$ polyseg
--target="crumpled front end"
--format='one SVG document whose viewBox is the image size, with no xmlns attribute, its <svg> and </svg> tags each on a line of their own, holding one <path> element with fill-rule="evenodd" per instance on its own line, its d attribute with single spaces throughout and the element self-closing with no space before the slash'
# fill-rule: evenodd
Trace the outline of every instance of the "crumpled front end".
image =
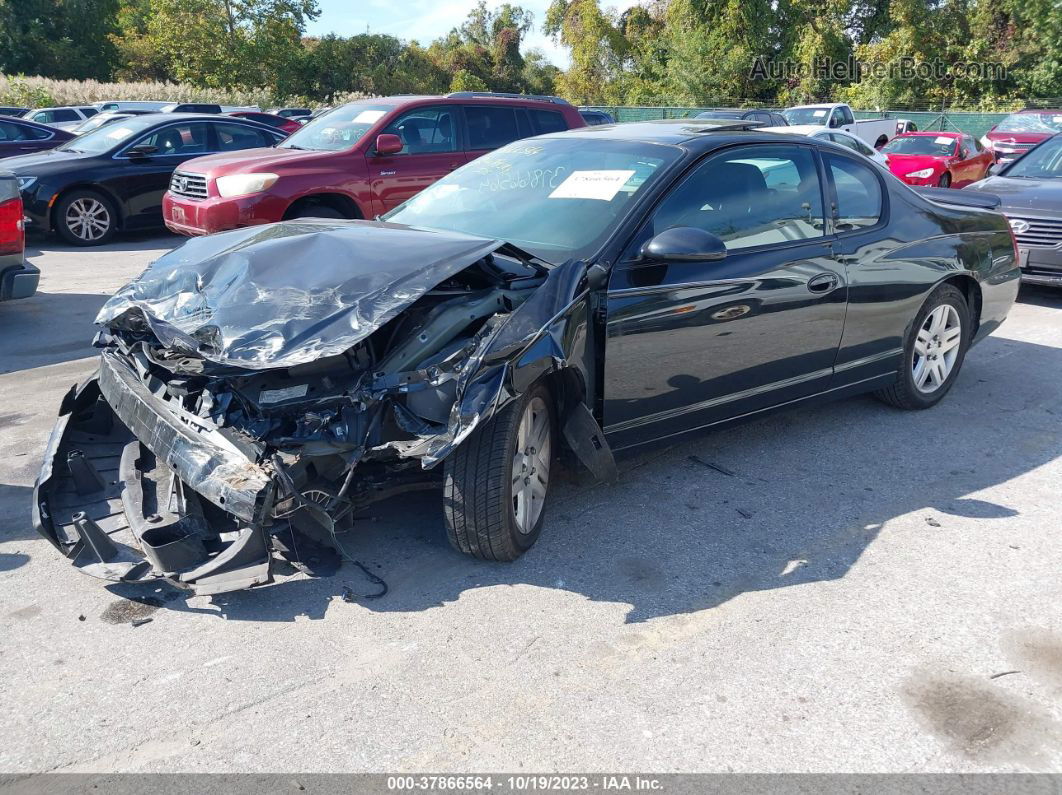
<svg viewBox="0 0 1062 795">
<path fill-rule="evenodd" d="M 100 370 L 65 398 L 34 493 L 34 522 L 40 533 L 85 573 L 113 581 L 135 582 L 162 578 L 205 595 L 268 583 L 278 555 L 308 572 L 342 546 L 338 536 L 352 530 L 356 509 L 404 490 L 439 487 L 441 463 L 474 429 L 545 374 L 568 369 L 572 447 L 589 466 L 600 465 L 601 444 L 585 443 L 601 431 L 583 403 L 588 307 L 580 262 L 549 269 L 511 246 L 456 240 L 467 252 L 439 267 L 434 285 L 421 267 L 414 290 L 405 278 L 405 302 L 377 299 L 378 313 L 367 312 L 353 287 L 345 292 L 339 313 L 326 311 L 308 288 L 286 309 L 267 295 L 265 314 L 243 307 L 209 280 L 218 274 L 227 293 L 247 294 L 250 280 L 262 291 L 263 272 L 245 246 L 194 277 L 183 268 L 150 270 L 101 313 Z M 387 291 L 376 276 L 367 274 L 381 297 Z M 181 285 L 176 295 L 164 295 L 165 284 Z M 267 346 L 278 352 L 271 363 L 262 352 Z M 280 342 L 263 346 L 263 331 Z"/>
<path fill-rule="evenodd" d="M 98 374 L 67 394 L 47 447 L 44 464 L 34 490 L 33 521 L 39 532 L 83 572 L 106 580 L 132 582 L 167 577 L 179 585 L 207 594 L 244 588 L 270 581 L 270 543 L 266 528 L 276 489 L 275 475 L 205 427 L 176 414 L 146 388 L 130 365 L 113 353 L 103 353 Z"/>
</svg>

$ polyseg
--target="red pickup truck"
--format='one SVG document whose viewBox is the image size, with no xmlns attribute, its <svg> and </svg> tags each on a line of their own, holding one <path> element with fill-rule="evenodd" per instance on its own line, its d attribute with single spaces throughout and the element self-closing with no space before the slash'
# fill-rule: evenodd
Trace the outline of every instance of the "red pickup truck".
<svg viewBox="0 0 1062 795">
<path fill-rule="evenodd" d="M 561 98 L 458 91 L 444 96 L 411 96 L 365 99 L 336 108 L 316 118 L 275 147 L 219 154 L 186 161 L 175 171 L 163 203 L 163 217 L 169 230 L 183 235 L 198 235 L 300 217 L 368 219 L 389 211 L 451 171 L 496 148 L 525 137 L 586 126 L 577 109 Z"/>
</svg>

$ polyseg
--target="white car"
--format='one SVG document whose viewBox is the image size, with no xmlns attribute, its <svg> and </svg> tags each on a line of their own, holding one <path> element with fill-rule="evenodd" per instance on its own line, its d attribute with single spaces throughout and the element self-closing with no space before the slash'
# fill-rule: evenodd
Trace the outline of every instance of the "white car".
<svg viewBox="0 0 1062 795">
<path fill-rule="evenodd" d="M 850 149 L 875 161 L 884 167 L 888 167 L 888 161 L 886 156 L 868 145 L 855 135 L 836 129 L 829 129 L 811 125 L 800 125 L 796 126 L 758 128 L 762 131 L 790 134 L 805 135 L 830 141 Z"/>
<path fill-rule="evenodd" d="M 805 105 L 792 107 L 781 112 L 790 126 L 807 126 L 847 132 L 861 139 L 869 145 L 876 148 L 885 144 L 897 134 L 896 119 L 870 119 L 856 120 L 850 106 L 844 103 L 825 103 L 827 104 Z"/>
<path fill-rule="evenodd" d="M 92 106 L 69 106 L 65 107 L 39 108 L 23 114 L 23 118 L 53 127 L 66 130 L 72 130 L 80 125 L 87 119 L 99 113 L 99 108 Z"/>
</svg>

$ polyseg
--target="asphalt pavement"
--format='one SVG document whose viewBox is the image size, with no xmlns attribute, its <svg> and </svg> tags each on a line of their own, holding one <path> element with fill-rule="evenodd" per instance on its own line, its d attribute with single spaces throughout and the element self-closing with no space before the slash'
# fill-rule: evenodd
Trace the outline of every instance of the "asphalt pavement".
<svg viewBox="0 0 1062 795">
<path fill-rule="evenodd" d="M 33 241 L 29 255 L 44 273 L 38 296 L 0 306 L 0 772 L 87 771 L 275 772 L 388 771 L 1060 771 L 1062 762 L 1062 291 L 1025 289 L 1002 330 L 972 350 L 953 392 L 932 411 L 905 414 L 866 397 L 776 416 L 621 460 L 622 478 L 612 487 L 569 480 L 554 488 L 538 546 L 515 564 L 487 564 L 458 555 L 446 545 L 439 494 L 418 494 L 376 506 L 360 517 L 347 552 L 388 584 L 386 595 L 354 565 L 325 580 L 293 574 L 266 588 L 214 597 L 189 597 L 171 588 L 111 586 L 80 574 L 30 527 L 30 491 L 61 396 L 93 370 L 93 317 L 108 295 L 181 240 L 162 235 L 119 239 L 104 249 L 72 249 L 51 241 Z"/>
</svg>

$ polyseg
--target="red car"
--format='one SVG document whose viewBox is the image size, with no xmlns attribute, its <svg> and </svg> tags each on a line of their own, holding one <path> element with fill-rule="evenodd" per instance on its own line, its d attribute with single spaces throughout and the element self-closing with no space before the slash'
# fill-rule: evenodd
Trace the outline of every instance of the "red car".
<svg viewBox="0 0 1062 795">
<path fill-rule="evenodd" d="M 980 142 L 994 154 L 996 161 L 1005 164 L 1011 162 L 1039 143 L 1062 131 L 1062 110 L 1054 109 L 1027 109 L 1009 115 L 987 132 Z"/>
<path fill-rule="evenodd" d="M 236 111 L 225 114 L 235 117 L 248 119 L 274 127 L 289 135 L 300 129 L 302 125 L 291 119 L 270 113 L 254 111 Z"/>
<path fill-rule="evenodd" d="M 993 162 L 992 154 L 970 135 L 956 132 L 915 132 L 896 136 L 880 150 L 888 159 L 890 171 L 907 184 L 919 186 L 962 187 L 984 178 Z"/>
<path fill-rule="evenodd" d="M 407 96 L 365 99 L 336 108 L 312 120 L 277 146 L 207 156 L 184 163 L 175 173 L 162 203 L 166 227 L 179 234 L 197 235 L 300 217 L 371 219 L 392 209 L 448 173 L 482 155 L 521 138 L 587 126 L 576 108 L 561 98 L 456 91 L 445 96 Z M 509 175 L 489 175 L 504 182 Z"/>
</svg>

